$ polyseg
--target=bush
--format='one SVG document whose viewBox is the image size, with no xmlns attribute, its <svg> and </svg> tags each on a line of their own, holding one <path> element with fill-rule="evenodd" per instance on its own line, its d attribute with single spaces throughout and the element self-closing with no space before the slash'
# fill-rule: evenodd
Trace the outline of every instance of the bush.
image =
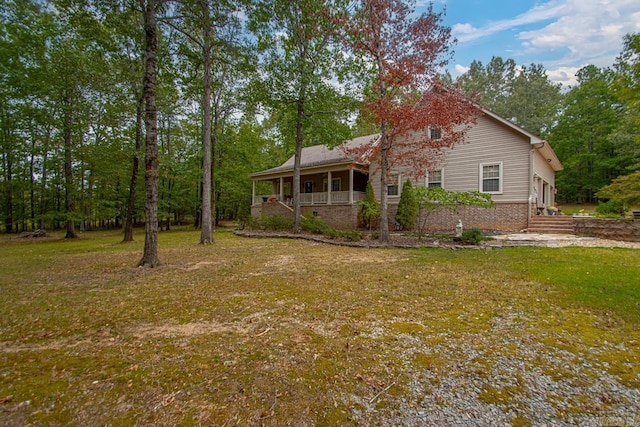
<svg viewBox="0 0 640 427">
<path fill-rule="evenodd" d="M 347 240 L 351 241 L 356 242 L 361 240 L 363 236 L 363 232 L 356 230 L 347 230 L 343 231 L 340 231 L 340 235 Z"/>
<path fill-rule="evenodd" d="M 361 240 L 363 235 L 360 231 L 354 230 L 346 230 L 344 231 L 335 229 L 320 219 L 314 216 L 302 216 L 301 223 L 303 230 L 316 234 L 320 234 L 332 239 L 339 238 L 343 238 L 350 241 L 357 241 Z"/>
<path fill-rule="evenodd" d="M 248 218 L 245 227 L 249 229 L 256 230 L 260 229 L 278 231 L 292 230 L 293 226 L 293 221 L 292 219 L 277 215 L 273 216 L 265 216 L 258 218 L 251 216 Z"/>
<path fill-rule="evenodd" d="M 463 232 L 460 238 L 461 242 L 467 244 L 471 244 L 478 245 L 484 238 L 481 230 L 477 228 L 473 228 Z"/>
<path fill-rule="evenodd" d="M 620 217 L 624 216 L 626 211 L 624 203 L 620 201 L 616 200 L 610 200 L 606 202 L 600 202 L 596 208 L 596 212 L 598 216 L 615 217 Z"/>
<path fill-rule="evenodd" d="M 413 187 L 410 180 L 407 180 L 403 186 L 401 195 L 397 210 L 396 219 L 397 223 L 401 226 L 403 230 L 411 230 L 415 227 L 416 221 L 419 211 L 419 207 Z"/>
<path fill-rule="evenodd" d="M 336 231 L 330 226 L 323 221 L 315 216 L 307 216 L 303 215 L 301 218 L 301 226 L 303 230 L 316 234 L 320 234 L 329 236 L 332 232 Z"/>
<path fill-rule="evenodd" d="M 366 188 L 365 198 L 358 202 L 358 219 L 361 226 L 370 230 L 376 226 L 380 216 L 380 207 L 375 198 L 371 182 L 369 181 Z"/>
</svg>

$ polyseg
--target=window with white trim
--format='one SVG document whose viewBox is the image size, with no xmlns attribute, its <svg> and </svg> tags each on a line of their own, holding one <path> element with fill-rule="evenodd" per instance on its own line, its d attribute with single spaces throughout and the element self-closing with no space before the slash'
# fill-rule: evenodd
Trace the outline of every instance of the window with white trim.
<svg viewBox="0 0 640 427">
<path fill-rule="evenodd" d="M 443 187 L 443 171 L 444 170 L 441 169 L 437 170 L 428 172 L 427 179 L 427 187 L 431 188 L 434 187 Z"/>
<path fill-rule="evenodd" d="M 332 184 L 331 191 L 334 192 L 341 191 L 341 178 L 332 178 Z M 328 192 L 328 183 L 327 179 L 323 179 L 323 190 L 324 192 Z"/>
<path fill-rule="evenodd" d="M 388 179 L 387 190 L 387 194 L 390 196 L 398 196 L 399 194 L 399 174 L 397 173 L 390 173 Z"/>
<path fill-rule="evenodd" d="M 496 194 L 502 193 L 502 162 L 497 163 L 479 164 L 480 191 L 485 193 Z"/>
<path fill-rule="evenodd" d="M 333 178 L 332 181 L 332 190 L 333 192 L 337 192 L 341 191 L 341 178 Z"/>
<path fill-rule="evenodd" d="M 437 140 L 442 139 L 442 133 L 440 128 L 430 128 L 430 139 L 435 140 Z"/>
</svg>

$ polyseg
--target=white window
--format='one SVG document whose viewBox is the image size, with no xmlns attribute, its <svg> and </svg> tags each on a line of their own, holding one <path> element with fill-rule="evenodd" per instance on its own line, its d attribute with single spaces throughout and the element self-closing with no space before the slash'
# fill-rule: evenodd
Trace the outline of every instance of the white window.
<svg viewBox="0 0 640 427">
<path fill-rule="evenodd" d="M 480 191 L 485 193 L 498 194 L 502 193 L 502 163 L 480 164 L 479 167 L 479 171 Z"/>
<path fill-rule="evenodd" d="M 399 194 L 399 174 L 395 173 L 390 173 L 388 179 L 387 190 L 387 194 L 390 196 L 398 196 Z"/>
<path fill-rule="evenodd" d="M 437 128 L 430 128 L 430 139 L 435 140 L 443 139 L 442 138 L 442 134 L 441 129 Z"/>
<path fill-rule="evenodd" d="M 441 169 L 437 170 L 428 172 L 427 178 L 427 182 L 426 183 L 428 188 L 435 187 L 443 187 L 443 170 Z"/>
<path fill-rule="evenodd" d="M 332 192 L 341 191 L 341 178 L 332 178 L 332 185 L 331 190 Z M 327 179 L 323 179 L 323 191 L 326 192 L 328 191 L 328 183 Z"/>
</svg>

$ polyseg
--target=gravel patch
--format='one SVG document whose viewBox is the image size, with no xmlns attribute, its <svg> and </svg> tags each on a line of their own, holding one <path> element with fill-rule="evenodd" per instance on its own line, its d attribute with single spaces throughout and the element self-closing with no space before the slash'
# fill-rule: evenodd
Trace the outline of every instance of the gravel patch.
<svg viewBox="0 0 640 427">
<path fill-rule="evenodd" d="M 406 363 L 407 370 L 400 397 L 382 396 L 379 401 L 387 400 L 385 406 L 357 396 L 350 396 L 351 404 L 355 403 L 354 415 L 360 423 L 391 426 L 441 425 L 464 426 L 502 426 L 523 425 L 546 426 L 625 426 L 640 425 L 640 390 L 626 386 L 606 371 L 607 367 L 590 354 L 612 350 L 606 347 L 586 348 L 578 354 L 540 343 L 538 334 L 527 332 L 529 326 L 521 313 L 514 313 L 506 317 L 496 317 L 490 330 L 457 338 L 449 337 L 442 343 L 432 347 L 416 345 L 415 337 L 407 337 L 399 343 L 401 354 Z M 438 357 L 444 364 L 417 371 L 413 362 L 417 354 Z"/>
</svg>

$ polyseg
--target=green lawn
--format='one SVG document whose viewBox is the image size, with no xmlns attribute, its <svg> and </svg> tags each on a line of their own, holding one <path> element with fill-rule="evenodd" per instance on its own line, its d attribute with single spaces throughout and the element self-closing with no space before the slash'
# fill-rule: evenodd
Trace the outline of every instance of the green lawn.
<svg viewBox="0 0 640 427">
<path fill-rule="evenodd" d="M 215 232 L 215 245 L 198 246 L 199 232 L 173 231 L 160 234 L 161 269 L 135 268 L 142 252 L 142 235 L 132 244 L 121 244 L 119 232 L 89 232 L 76 241 L 1 238 L 0 245 L 0 425 L 284 425 L 396 424 L 397 416 L 455 404 L 455 396 L 447 397 L 447 384 L 454 380 L 467 401 L 498 409 L 512 425 L 536 425 L 551 421 L 602 420 L 636 404 L 614 390 L 637 394 L 640 383 L 640 250 L 581 248 L 515 248 L 488 250 L 413 249 L 371 249 L 333 246 L 300 240 L 239 238 L 226 231 Z M 552 413 L 543 415 L 526 404 L 531 396 L 543 400 Z M 531 375 L 553 382 L 559 391 L 550 396 Z"/>
</svg>

